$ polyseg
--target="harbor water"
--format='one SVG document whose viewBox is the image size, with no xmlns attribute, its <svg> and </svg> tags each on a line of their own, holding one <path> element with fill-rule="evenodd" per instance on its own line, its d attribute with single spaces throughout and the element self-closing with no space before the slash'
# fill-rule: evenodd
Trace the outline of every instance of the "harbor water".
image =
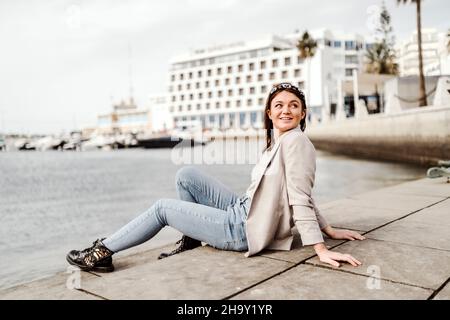
<svg viewBox="0 0 450 320">
<path fill-rule="evenodd" d="M 107 236 L 152 205 L 158 198 L 176 198 L 174 180 L 177 169 L 186 164 L 173 162 L 173 149 L 130 150 L 79 152 L 0 152 L 0 289 L 48 276 L 66 269 L 65 255 L 69 250 L 85 248 L 98 238 Z M 317 169 L 314 196 L 318 204 L 341 198 L 346 196 L 425 177 L 426 169 L 404 164 L 358 160 L 317 151 Z M 240 164 L 198 164 L 201 169 L 222 181 L 239 195 L 244 193 L 250 182 L 250 174 L 253 163 Z M 170 228 L 166 228 L 140 248 L 152 248 L 175 242 L 180 236 L 179 232 Z"/>
</svg>

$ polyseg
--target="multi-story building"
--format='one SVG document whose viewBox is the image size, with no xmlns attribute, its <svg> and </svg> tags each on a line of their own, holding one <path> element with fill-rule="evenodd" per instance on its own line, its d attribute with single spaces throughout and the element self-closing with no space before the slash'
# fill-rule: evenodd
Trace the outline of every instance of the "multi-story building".
<svg viewBox="0 0 450 320">
<path fill-rule="evenodd" d="M 311 114 L 319 115 L 324 104 L 336 102 L 336 80 L 350 77 L 352 70 L 361 68 L 364 44 L 363 37 L 356 35 L 334 34 L 326 29 L 310 32 L 318 43 L 317 52 L 312 59 L 305 60 L 299 57 L 296 43 L 302 34 L 296 33 L 282 37 L 271 35 L 257 41 L 241 42 L 196 50 L 187 54 L 172 59 L 168 82 L 168 105 L 175 124 L 186 121 L 198 121 L 205 129 L 249 128 L 247 127 L 261 128 L 265 99 L 273 84 L 280 82 L 290 82 L 305 90 Z"/>
<path fill-rule="evenodd" d="M 147 132 L 152 130 L 152 119 L 150 110 L 146 109 L 139 109 L 134 102 L 133 98 L 130 98 L 129 102 L 121 101 L 121 103 L 114 105 L 111 113 L 100 115 L 97 118 L 97 132 L 102 134 L 131 133 Z"/>
<path fill-rule="evenodd" d="M 450 74 L 449 55 L 449 41 L 450 37 L 448 33 L 440 33 L 435 29 L 429 28 L 431 29 L 422 29 L 422 51 L 424 74 L 427 75 L 439 75 Z M 409 38 L 400 44 L 397 49 L 399 61 L 400 73 L 401 76 L 415 75 L 419 74 L 418 46 L 417 37 L 417 31 L 414 31 Z"/>
</svg>

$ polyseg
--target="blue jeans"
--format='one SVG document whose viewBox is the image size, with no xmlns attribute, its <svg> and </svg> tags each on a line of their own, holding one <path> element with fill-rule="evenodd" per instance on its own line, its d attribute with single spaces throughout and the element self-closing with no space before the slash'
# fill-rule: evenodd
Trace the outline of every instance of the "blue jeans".
<svg viewBox="0 0 450 320">
<path fill-rule="evenodd" d="M 194 167 L 190 166 L 179 169 L 176 175 L 176 188 L 179 199 L 161 199 L 156 202 L 146 211 L 134 219 L 103 241 L 104 245 L 115 253 L 143 243 L 153 237 L 165 226 L 171 226 L 185 235 L 206 243 L 215 248 L 224 250 L 247 251 L 246 226 L 246 221 L 248 210 L 250 206 L 250 200 L 247 196 L 239 197 L 219 181 L 203 173 Z"/>
</svg>

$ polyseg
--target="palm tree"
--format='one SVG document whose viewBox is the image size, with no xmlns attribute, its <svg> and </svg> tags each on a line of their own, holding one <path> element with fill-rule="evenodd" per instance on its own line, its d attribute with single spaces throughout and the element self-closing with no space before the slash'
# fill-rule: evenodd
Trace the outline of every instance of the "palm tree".
<svg viewBox="0 0 450 320">
<path fill-rule="evenodd" d="M 419 68 L 419 106 L 426 106 L 427 104 L 424 75 L 423 72 L 423 68 L 422 45 L 421 22 L 421 0 L 397 0 L 397 4 L 406 4 L 410 2 L 416 3 L 416 15 L 418 43 Z"/>
<path fill-rule="evenodd" d="M 366 69 L 367 73 L 382 74 L 389 74 L 398 75 L 398 65 L 396 62 L 396 56 L 394 48 L 395 42 L 394 37 L 392 34 L 393 29 L 391 25 L 391 17 L 385 6 L 384 2 L 379 18 L 380 24 L 376 31 L 377 37 L 377 41 L 374 43 L 367 49 L 365 57 L 367 58 Z"/>
<path fill-rule="evenodd" d="M 308 65 L 308 73 L 307 80 L 308 78 L 307 89 L 307 104 L 309 108 L 310 96 L 310 62 L 311 58 L 315 55 L 317 47 L 317 42 L 311 37 L 307 31 L 306 29 L 302 36 L 298 41 L 296 46 L 299 51 L 299 54 L 300 58 L 304 59 L 307 61 Z"/>
</svg>

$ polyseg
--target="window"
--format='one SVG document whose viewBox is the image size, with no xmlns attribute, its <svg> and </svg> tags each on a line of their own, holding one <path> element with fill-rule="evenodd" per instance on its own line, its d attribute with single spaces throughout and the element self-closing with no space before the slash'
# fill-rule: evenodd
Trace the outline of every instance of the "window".
<svg viewBox="0 0 450 320">
<path fill-rule="evenodd" d="M 234 90 L 230 89 L 228 91 L 228 96 L 232 96 L 233 95 L 233 91 Z"/>
<path fill-rule="evenodd" d="M 189 79 L 192 79 L 193 75 L 193 73 L 191 72 L 189 72 Z"/>
<path fill-rule="evenodd" d="M 212 98 L 212 93 L 210 90 L 208 93 L 208 98 Z"/>
<path fill-rule="evenodd" d="M 258 81 L 263 81 L 263 74 L 258 74 Z"/>
<path fill-rule="evenodd" d="M 184 101 L 184 95 L 180 95 L 180 100 L 183 101 Z"/>
<path fill-rule="evenodd" d="M 238 66 L 238 71 L 241 72 L 243 71 L 243 65 L 241 64 L 239 65 Z"/>
<path fill-rule="evenodd" d="M 172 102 L 175 102 L 176 100 L 176 96 L 172 96 Z"/>
<path fill-rule="evenodd" d="M 182 72 L 179 76 L 180 81 L 181 80 L 184 80 L 184 75 Z"/>
<path fill-rule="evenodd" d="M 247 99 L 247 106 L 252 106 L 252 99 Z"/>
<path fill-rule="evenodd" d="M 197 104 L 196 107 L 197 110 L 200 110 L 201 107 L 200 104 Z"/>
<path fill-rule="evenodd" d="M 260 69 L 265 69 L 266 67 L 266 61 L 261 61 L 260 64 Z"/>
<path fill-rule="evenodd" d="M 205 88 L 208 88 L 209 86 L 209 81 L 206 81 L 205 84 Z"/>
<path fill-rule="evenodd" d="M 283 79 L 284 79 L 288 77 L 288 73 L 285 69 L 283 72 L 282 70 L 281 77 Z"/>
<path fill-rule="evenodd" d="M 239 95 L 243 95 L 244 93 L 244 89 L 243 88 L 239 88 Z"/>
<path fill-rule="evenodd" d="M 230 108 L 230 101 L 226 101 L 226 108 Z"/>
<path fill-rule="evenodd" d="M 300 77 L 301 74 L 300 69 L 295 69 L 294 72 L 294 77 Z"/>
<path fill-rule="evenodd" d="M 232 66 L 228 66 L 227 69 L 227 73 L 230 73 L 228 74 L 232 73 L 232 69 L 233 70 Z"/>
<path fill-rule="evenodd" d="M 220 83 L 219 79 L 216 79 L 215 82 L 215 86 L 219 86 L 220 84 Z"/>
<path fill-rule="evenodd" d="M 241 101 L 240 100 L 236 100 L 236 107 L 240 107 L 241 105 Z"/>
<path fill-rule="evenodd" d="M 235 83 L 238 84 L 240 84 L 240 77 L 236 77 L 235 79 Z"/>
<path fill-rule="evenodd" d="M 217 68 L 217 75 L 221 75 L 222 73 L 222 68 L 218 67 L 220 68 Z"/>
<path fill-rule="evenodd" d="M 254 67 L 254 63 L 249 63 L 249 70 L 252 71 L 253 71 L 255 66 Z"/>
<path fill-rule="evenodd" d="M 278 60 L 277 59 L 273 59 L 272 62 L 272 67 L 278 67 Z"/>
<path fill-rule="evenodd" d="M 202 70 L 198 71 L 198 76 L 199 78 L 202 77 L 202 71 L 200 71 Z"/>
<path fill-rule="evenodd" d="M 354 41 L 345 41 L 345 50 L 354 50 L 356 49 L 356 45 Z"/>
<path fill-rule="evenodd" d="M 197 89 L 200 88 L 200 83 L 198 82 L 196 82 L 196 87 Z"/>
<path fill-rule="evenodd" d="M 301 81 L 299 82 L 298 83 L 298 88 L 302 90 L 304 89 L 304 83 L 305 82 Z"/>
<path fill-rule="evenodd" d="M 187 111 L 191 111 L 191 106 L 189 103 L 187 106 Z"/>
<path fill-rule="evenodd" d="M 297 56 L 297 64 L 302 64 L 303 63 L 304 59 L 299 56 Z"/>
<path fill-rule="evenodd" d="M 346 55 L 345 58 L 345 63 L 348 64 L 358 64 L 358 57 L 355 55 Z"/>
<path fill-rule="evenodd" d="M 198 94 L 198 99 L 202 99 L 203 98 L 203 94 L 201 93 Z"/>
<path fill-rule="evenodd" d="M 175 81 L 175 75 L 171 75 L 171 80 L 172 82 Z"/>
<path fill-rule="evenodd" d="M 225 85 L 229 85 L 230 84 L 230 80 L 231 79 L 227 78 L 225 80 Z"/>
<path fill-rule="evenodd" d="M 250 87 L 249 89 L 249 93 L 252 94 L 256 93 L 255 92 L 255 88 L 254 87 Z"/>
<path fill-rule="evenodd" d="M 286 57 L 284 60 L 284 62 L 285 66 L 289 66 L 291 63 L 291 58 L 290 57 Z"/>
<path fill-rule="evenodd" d="M 207 71 L 207 76 L 211 76 L 212 75 L 212 71 L 213 70 L 209 69 Z"/>
<path fill-rule="evenodd" d="M 207 110 L 210 109 L 210 103 L 208 103 L 210 102 L 206 103 L 205 107 L 206 107 Z"/>
<path fill-rule="evenodd" d="M 216 105 L 216 109 L 220 108 L 220 102 L 216 102 L 215 107 Z"/>
<path fill-rule="evenodd" d="M 182 107 L 180 104 L 178 107 L 178 111 L 181 112 L 182 111 Z"/>
<path fill-rule="evenodd" d="M 193 100 L 194 99 L 194 95 L 192 94 L 189 95 L 190 100 Z"/>
<path fill-rule="evenodd" d="M 264 94 L 266 93 L 267 87 L 266 85 L 262 85 L 261 88 L 261 93 Z"/>
<path fill-rule="evenodd" d="M 181 91 L 182 90 L 182 86 L 180 83 L 178 86 L 178 91 Z"/>
<path fill-rule="evenodd" d="M 275 73 L 273 72 L 272 71 L 269 75 L 269 79 L 272 80 L 276 79 L 275 78 Z"/>
<path fill-rule="evenodd" d="M 256 124 L 257 118 L 257 113 L 255 112 L 251 112 L 250 116 L 251 124 L 254 125 Z"/>
<path fill-rule="evenodd" d="M 191 87 L 191 85 L 189 82 L 186 86 L 186 87 L 189 91 Z"/>
<path fill-rule="evenodd" d="M 220 89 L 218 92 L 218 97 L 222 97 L 222 92 Z"/>
<path fill-rule="evenodd" d="M 352 76 L 353 74 L 353 69 L 346 68 L 345 71 L 345 75 L 348 76 Z"/>
<path fill-rule="evenodd" d="M 341 41 L 334 41 L 333 43 L 333 47 L 338 48 L 342 47 L 341 46 Z"/>
<path fill-rule="evenodd" d="M 261 106 L 264 104 L 264 99 L 263 98 L 259 98 L 258 101 L 258 105 Z"/>
<path fill-rule="evenodd" d="M 252 80 L 252 76 L 251 75 L 247 75 L 246 80 L 247 83 L 250 83 Z"/>
<path fill-rule="evenodd" d="M 246 113 L 242 112 L 238 115 L 240 115 L 240 124 L 243 125 L 245 124 L 245 117 L 246 119 L 245 114 Z"/>
</svg>

